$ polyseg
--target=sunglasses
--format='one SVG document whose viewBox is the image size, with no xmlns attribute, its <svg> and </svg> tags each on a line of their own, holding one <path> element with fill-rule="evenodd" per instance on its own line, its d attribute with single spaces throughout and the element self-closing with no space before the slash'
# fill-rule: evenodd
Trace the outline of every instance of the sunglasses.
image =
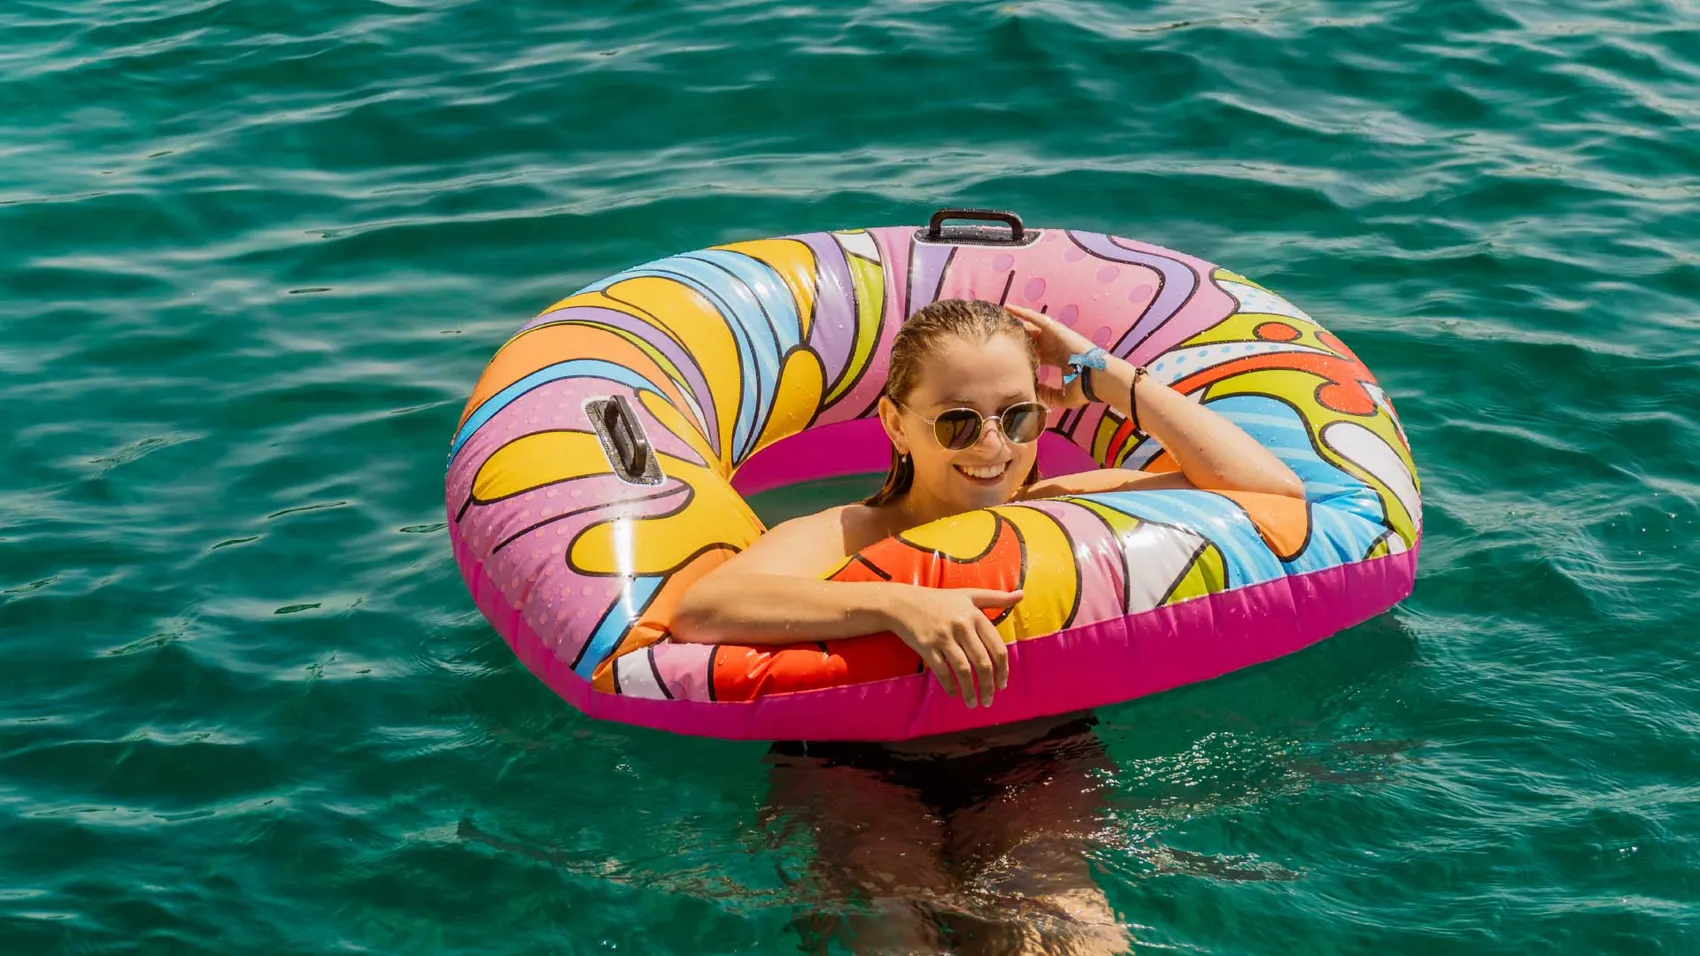
<svg viewBox="0 0 1700 956">
<path fill-rule="evenodd" d="M 997 422 L 1005 438 L 1014 444 L 1027 444 L 1037 440 L 1044 430 L 1048 410 L 1046 406 L 1036 401 L 1014 403 L 988 418 L 972 408 L 958 408 L 947 410 L 936 417 L 929 419 L 902 403 L 895 403 L 931 425 L 938 443 L 945 449 L 956 451 L 968 449 L 978 442 L 989 422 Z"/>
</svg>

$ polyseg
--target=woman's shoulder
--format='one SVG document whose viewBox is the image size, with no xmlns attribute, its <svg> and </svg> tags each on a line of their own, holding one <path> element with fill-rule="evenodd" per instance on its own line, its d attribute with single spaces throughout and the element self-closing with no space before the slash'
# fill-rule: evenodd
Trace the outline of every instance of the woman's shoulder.
<svg viewBox="0 0 1700 956">
<path fill-rule="evenodd" d="M 891 516 L 886 508 L 866 505 L 859 502 L 831 507 L 818 512 L 794 518 L 775 527 L 769 534 L 784 531 L 786 537 L 805 535 L 816 538 L 827 538 L 838 544 L 839 557 L 847 557 L 891 535 Z"/>
<path fill-rule="evenodd" d="M 879 510 L 859 503 L 833 507 L 789 519 L 774 526 L 756 540 L 740 557 L 740 563 L 747 567 L 782 573 L 816 573 L 820 568 L 842 560 L 886 536 L 884 517 Z"/>
<path fill-rule="evenodd" d="M 890 516 L 884 509 L 859 503 L 836 507 L 836 519 L 843 532 L 847 557 L 891 535 Z"/>
<path fill-rule="evenodd" d="M 846 557 L 887 536 L 887 518 L 881 509 L 858 503 L 829 507 L 820 511 L 790 519 L 774 527 L 768 534 L 786 537 L 806 536 L 818 540 L 823 538 L 840 543 L 841 557 Z"/>
</svg>

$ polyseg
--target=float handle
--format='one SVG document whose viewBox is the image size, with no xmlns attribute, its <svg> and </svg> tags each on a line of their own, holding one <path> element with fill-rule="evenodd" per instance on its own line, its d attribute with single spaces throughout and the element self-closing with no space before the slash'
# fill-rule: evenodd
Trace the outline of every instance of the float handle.
<svg viewBox="0 0 1700 956">
<path fill-rule="evenodd" d="M 921 237 L 930 242 L 950 242 L 987 245 L 1023 245 L 1027 239 L 1026 230 L 1019 216 L 1011 211 L 970 208 L 944 208 L 934 213 Z M 946 230 L 945 221 L 959 219 L 1004 223 L 1010 228 L 1007 235 L 996 229 L 985 226 L 964 226 Z"/>
<path fill-rule="evenodd" d="M 625 481 L 646 484 L 660 483 L 661 477 L 652 446 L 627 398 L 622 395 L 614 395 L 602 401 L 591 403 L 592 420 L 606 453 L 620 478 Z"/>
</svg>

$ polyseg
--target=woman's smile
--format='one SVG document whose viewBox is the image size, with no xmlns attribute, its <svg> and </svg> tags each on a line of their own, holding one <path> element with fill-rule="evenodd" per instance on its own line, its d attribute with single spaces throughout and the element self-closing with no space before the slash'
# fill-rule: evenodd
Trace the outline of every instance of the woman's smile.
<svg viewBox="0 0 1700 956">
<path fill-rule="evenodd" d="M 955 464 L 952 468 L 978 486 L 989 487 L 999 484 L 1007 471 L 1010 462 L 988 465 L 971 465 Z"/>
</svg>

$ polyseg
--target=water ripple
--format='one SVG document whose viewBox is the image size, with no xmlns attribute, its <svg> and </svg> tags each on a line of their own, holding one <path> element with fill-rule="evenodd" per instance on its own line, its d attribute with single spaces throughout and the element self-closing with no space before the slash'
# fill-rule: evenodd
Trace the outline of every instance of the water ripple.
<svg viewBox="0 0 1700 956">
<path fill-rule="evenodd" d="M 1144 948 L 1197 952 L 1399 950 L 1679 952 L 1694 949 L 1699 706 L 1691 651 L 1700 527 L 1700 348 L 1693 224 L 1700 207 L 1700 42 L 1680 2 L 1371 4 L 878 0 L 853 6 L 604 0 L 563 11 L 535 0 L 283 0 L 33 0 L 0 10 L 0 400 L 11 414 L 0 458 L 0 627 L 12 666 L 0 726 L 0 904 L 10 952 L 96 952 L 152 946 L 179 952 L 789 951 L 815 919 L 857 909 L 812 880 L 813 842 L 761 824 L 769 780 L 760 745 L 685 740 L 584 720 L 530 678 L 472 608 L 443 538 L 440 456 L 468 389 L 492 351 L 528 314 L 601 274 L 683 249 L 785 232 L 919 220 L 939 204 L 1007 206 L 1037 223 L 1116 229 L 1222 261 L 1285 292 L 1352 342 L 1394 398 L 1417 449 L 1429 507 L 1422 579 L 1406 606 L 1296 657 L 1101 714 L 1111 762 L 1087 852 L 1120 919 Z M 984 899 L 964 899 L 961 918 L 994 920 Z"/>
</svg>

